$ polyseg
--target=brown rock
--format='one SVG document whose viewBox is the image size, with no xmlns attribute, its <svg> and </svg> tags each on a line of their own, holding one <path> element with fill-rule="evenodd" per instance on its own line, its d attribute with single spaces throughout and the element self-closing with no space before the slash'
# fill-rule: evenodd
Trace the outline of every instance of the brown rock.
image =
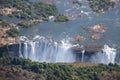
<svg viewBox="0 0 120 80">
<path fill-rule="evenodd" d="M 77 35 L 75 39 L 77 41 L 84 41 L 86 38 L 82 36 L 78 35 Z"/>
<path fill-rule="evenodd" d="M 91 43 L 87 43 L 89 44 L 85 44 L 84 47 L 87 52 L 97 52 L 101 51 L 104 45 L 103 44 Z"/>
<path fill-rule="evenodd" d="M 95 25 L 87 29 L 89 32 L 102 33 L 103 33 L 107 32 L 107 28 L 103 25 L 102 24 L 99 24 Z"/>
<path fill-rule="evenodd" d="M 101 34 L 95 34 L 91 35 L 92 40 L 93 39 L 97 39 L 96 40 L 101 38 Z"/>
</svg>

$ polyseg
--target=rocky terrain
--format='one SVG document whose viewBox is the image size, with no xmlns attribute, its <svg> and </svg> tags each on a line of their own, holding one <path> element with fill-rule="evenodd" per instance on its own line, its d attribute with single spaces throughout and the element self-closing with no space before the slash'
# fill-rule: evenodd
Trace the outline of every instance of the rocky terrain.
<svg viewBox="0 0 120 80">
<path fill-rule="evenodd" d="M 102 24 L 97 24 L 92 26 L 87 28 L 83 28 L 90 36 L 91 38 L 96 40 L 101 39 L 101 38 L 104 32 L 105 34 L 108 30 L 107 27 L 106 27 Z"/>
<path fill-rule="evenodd" d="M 16 38 L 18 33 L 17 33 L 13 31 L 12 32 L 13 28 L 10 24 L 5 21 L 2 21 L 1 19 L 0 24 L 0 47 L 5 46 L 3 45 L 7 45 L 16 44 L 17 40 L 17 38 Z M 17 27 L 16 30 L 18 30 Z"/>
</svg>

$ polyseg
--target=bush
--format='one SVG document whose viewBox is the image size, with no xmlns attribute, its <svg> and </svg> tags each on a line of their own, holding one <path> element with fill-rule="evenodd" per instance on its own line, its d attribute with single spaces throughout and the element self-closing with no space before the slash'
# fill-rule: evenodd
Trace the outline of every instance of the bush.
<svg viewBox="0 0 120 80">
<path fill-rule="evenodd" d="M 2 25 L 2 27 L 10 26 L 9 25 L 9 23 L 8 22 L 1 19 L 0 18 L 0 23 L 1 21 L 0 25 Z"/>
<path fill-rule="evenodd" d="M 69 21 L 67 17 L 63 15 L 59 15 L 58 17 L 57 15 L 55 22 L 65 22 Z"/>
<path fill-rule="evenodd" d="M 7 34 L 12 37 L 17 37 L 19 33 L 19 31 L 16 27 L 12 27 L 11 29 L 7 31 Z"/>
<path fill-rule="evenodd" d="M 74 0 L 73 3 L 74 4 L 78 4 L 81 8 L 82 4 L 80 1 L 77 0 Z"/>
<path fill-rule="evenodd" d="M 91 8 L 93 11 L 98 13 L 105 12 L 109 10 L 114 7 L 115 3 L 116 2 L 112 2 L 111 0 L 88 0 Z"/>
<path fill-rule="evenodd" d="M 35 9 L 35 13 L 40 16 L 44 18 L 42 19 L 46 18 L 45 19 L 52 15 L 55 16 L 58 12 L 58 10 L 55 5 L 52 5 L 40 2 L 36 2 L 34 5 Z"/>
<path fill-rule="evenodd" d="M 28 28 L 32 26 L 33 25 L 29 22 L 26 21 L 22 21 L 18 23 L 18 25 L 23 27 L 24 28 Z"/>
</svg>

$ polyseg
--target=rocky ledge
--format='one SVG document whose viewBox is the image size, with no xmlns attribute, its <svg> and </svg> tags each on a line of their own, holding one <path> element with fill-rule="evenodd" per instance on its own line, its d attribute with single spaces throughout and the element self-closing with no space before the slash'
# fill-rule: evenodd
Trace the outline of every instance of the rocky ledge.
<svg viewBox="0 0 120 80">
<path fill-rule="evenodd" d="M 100 52 L 104 46 L 104 44 L 100 44 L 92 43 L 87 43 L 89 44 L 85 44 L 80 46 L 73 47 L 73 49 L 72 50 L 77 53 L 81 53 L 83 49 L 84 51 L 85 49 L 85 53 L 89 54 L 93 54 L 97 52 Z"/>
</svg>

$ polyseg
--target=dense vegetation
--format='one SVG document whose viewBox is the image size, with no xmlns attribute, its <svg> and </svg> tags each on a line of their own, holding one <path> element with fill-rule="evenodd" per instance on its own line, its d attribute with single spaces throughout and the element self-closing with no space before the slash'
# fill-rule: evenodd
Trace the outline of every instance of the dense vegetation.
<svg viewBox="0 0 120 80">
<path fill-rule="evenodd" d="M 18 18 L 25 19 L 32 19 L 34 16 L 32 12 L 32 3 L 29 2 L 29 0 L 0 0 L 0 6 L 4 8 L 5 7 L 12 8 L 13 7 L 18 9 L 19 10 L 23 10 L 19 12 L 14 12 L 8 16 L 14 17 L 14 16 Z"/>
<path fill-rule="evenodd" d="M 29 22 L 25 21 L 20 21 L 18 24 L 18 25 L 24 27 L 22 28 L 27 28 L 33 25 Z"/>
<path fill-rule="evenodd" d="M 52 5 L 40 2 L 36 2 L 34 5 L 35 9 L 35 13 L 40 16 L 46 19 L 47 18 L 52 15 L 53 16 L 55 16 L 58 12 L 58 11 L 55 5 Z"/>
<path fill-rule="evenodd" d="M 79 0 L 78 0 L 73 0 L 73 4 L 78 4 L 81 8 L 82 4 Z"/>
<path fill-rule="evenodd" d="M 8 22 L 1 19 L 0 20 L 0 25 L 1 27 L 5 27 L 9 26 L 9 23 Z"/>
<path fill-rule="evenodd" d="M 13 76 L 16 77 L 18 76 L 16 75 L 23 74 L 24 71 L 31 72 L 28 74 L 32 74 L 34 73 L 34 79 L 37 80 L 118 80 L 120 77 L 120 66 L 119 66 L 116 64 L 111 64 L 111 63 L 108 65 L 104 65 L 102 64 L 90 66 L 89 65 L 83 66 L 82 65 L 86 64 L 84 63 L 85 64 L 81 63 L 66 64 L 60 63 L 55 64 L 53 63 L 46 63 L 32 62 L 32 61 L 28 59 L 24 59 L 15 57 L 4 57 L 4 56 L 0 58 L 0 65 L 1 63 L 0 70 L 1 68 L 0 73 L 4 70 L 5 71 L 7 70 L 3 69 L 3 67 L 7 67 L 11 68 L 12 66 L 12 70 L 9 70 L 7 75 L 5 79 L 6 80 L 8 76 L 12 78 Z M 26 75 L 22 75 L 22 77 L 27 77 L 27 73 Z M 4 76 L 0 76 L 1 80 L 5 75 L 2 75 Z M 31 77 L 32 79 L 28 79 L 31 80 L 33 79 L 33 77 Z M 15 69 L 18 68 L 17 70 Z"/>
<path fill-rule="evenodd" d="M 44 18 L 42 19 L 46 18 L 45 19 L 49 17 L 51 15 L 56 15 L 58 12 L 57 8 L 56 7 L 56 6 L 40 2 L 34 2 L 36 3 L 31 2 L 28 0 L 0 0 L 0 7 L 4 8 L 8 7 L 6 8 L 15 8 L 21 11 L 18 11 L 20 12 L 15 11 L 11 14 L 7 15 L 10 17 L 16 17 L 22 19 L 39 19 Z"/>
<path fill-rule="evenodd" d="M 63 15 L 58 15 L 56 18 L 55 22 L 66 22 L 70 20 L 65 16 Z"/>
<path fill-rule="evenodd" d="M 91 8 L 93 11 L 98 13 L 105 12 L 113 8 L 115 4 L 115 2 L 113 2 L 110 0 L 88 0 Z"/>
<path fill-rule="evenodd" d="M 10 65 L 6 66 L 7 65 L 1 66 L 0 64 L 0 80 L 37 80 L 38 77 L 39 79 L 39 75 L 38 75 L 35 73 L 31 71 L 24 70 L 19 66 Z"/>
<path fill-rule="evenodd" d="M 19 29 L 15 27 L 12 27 L 11 29 L 7 31 L 7 34 L 12 37 L 17 37 L 19 33 Z"/>
</svg>

